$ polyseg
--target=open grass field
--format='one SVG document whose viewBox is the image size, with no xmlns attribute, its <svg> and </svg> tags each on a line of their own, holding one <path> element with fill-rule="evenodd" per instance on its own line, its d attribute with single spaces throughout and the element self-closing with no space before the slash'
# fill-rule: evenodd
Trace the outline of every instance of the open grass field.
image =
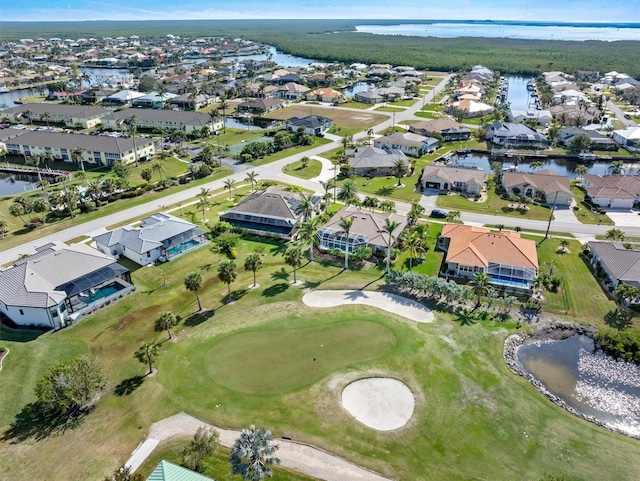
<svg viewBox="0 0 640 481">
<path fill-rule="evenodd" d="M 355 133 L 369 128 L 385 120 L 387 116 L 369 112 L 356 112 L 338 108 L 301 105 L 296 104 L 286 108 L 277 110 L 268 114 L 267 117 L 279 119 L 285 119 L 297 116 L 306 116 L 311 114 L 320 115 L 329 118 L 333 121 L 334 125 L 332 132 L 338 135 L 351 135 Z"/>
<path fill-rule="evenodd" d="M 301 304 L 302 288 L 291 286 L 292 271 L 282 263 L 282 242 L 246 239 L 238 247 L 238 265 L 248 253 L 262 245 L 265 267 L 258 272 L 259 287 L 251 290 L 252 274 L 240 268 L 237 280 L 231 285 L 235 304 L 223 304 L 226 288 L 215 276 L 219 256 L 205 247 L 161 266 L 139 269 L 132 274 L 138 291 L 65 331 L 37 337 L 0 330 L 0 343 L 12 350 L 2 370 L 3 401 L 0 405 L 0 425 L 5 437 L 0 443 L 0 479 L 16 481 L 36 479 L 100 479 L 124 462 L 146 434 L 151 423 L 181 410 L 223 427 L 240 428 L 253 423 L 271 429 L 276 437 L 286 433 L 396 479 L 429 480 L 485 479 L 498 480 L 536 480 L 544 474 L 564 475 L 571 481 L 599 479 L 635 480 L 640 466 L 640 443 L 581 421 L 547 401 L 524 380 L 511 374 L 502 361 L 502 341 L 514 325 L 483 322 L 461 325 L 454 316 L 437 310 L 435 323 L 419 325 L 366 306 L 312 309 Z M 26 423 L 7 437 L 6 428 L 32 396 L 33 383 L 53 364 L 82 352 L 95 353 L 108 375 L 110 389 L 77 427 L 49 434 Z M 341 390 L 354 379 L 383 373 L 404 381 L 416 395 L 416 410 L 408 426 L 393 432 L 376 432 L 356 422 L 340 405 Z M 592 298 L 597 292 L 572 242 L 572 254 L 555 254 L 559 240 L 549 239 L 540 246 L 541 267 L 554 259 L 557 273 L 573 280 L 567 288 L 573 319 L 603 324 L 598 318 L 609 308 L 605 300 Z M 375 289 L 381 282 L 382 267 L 371 265 L 358 270 L 342 271 L 340 259 L 335 263 L 307 263 L 297 273 L 307 287 Z M 144 378 L 145 367 L 133 358 L 133 352 L 147 339 L 161 344 L 157 376 Z M 165 333 L 153 332 L 153 319 L 166 309 L 182 318 L 170 343 Z M 195 296 L 181 285 L 186 274 L 195 270 L 205 277 L 200 296 L 205 311 L 197 313 Z M 222 453 L 211 460 L 213 472 L 223 480 L 228 469 Z M 177 446 L 170 443 L 162 453 L 175 460 Z M 421 267 L 440 261 L 430 251 Z M 309 479 L 283 473 L 279 479 Z M 547 302 L 552 310 L 557 303 L 550 295 Z M 227 201 L 220 201 L 214 209 L 225 209 Z M 161 271 L 168 284 L 162 288 Z M 597 312 L 593 303 L 604 304 Z M 399 258 L 397 268 L 405 268 Z"/>
<path fill-rule="evenodd" d="M 285 172 L 290 175 L 304 179 L 310 179 L 316 177 L 321 173 L 322 169 L 322 163 L 319 161 L 314 159 L 310 159 L 307 166 L 304 168 L 302 161 L 299 161 L 292 163 L 285 168 Z"/>
</svg>

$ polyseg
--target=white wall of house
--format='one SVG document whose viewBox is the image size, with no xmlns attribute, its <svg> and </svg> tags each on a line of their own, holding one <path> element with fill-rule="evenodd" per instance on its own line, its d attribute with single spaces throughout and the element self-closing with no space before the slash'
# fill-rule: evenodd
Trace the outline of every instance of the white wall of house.
<svg viewBox="0 0 640 481">
<path fill-rule="evenodd" d="M 122 247 L 122 255 L 125 257 L 142 266 L 144 266 L 155 263 L 162 254 L 161 248 L 157 248 L 152 250 L 145 253 L 138 253 L 126 248 Z"/>
<path fill-rule="evenodd" d="M 602 207 L 608 208 L 625 209 L 630 209 L 633 207 L 634 201 L 633 199 L 619 199 L 607 197 L 593 197 L 592 200 L 594 203 Z"/>
<path fill-rule="evenodd" d="M 16 306 L 7 306 L 1 303 L 0 304 L 0 310 L 16 324 L 22 326 L 31 326 L 29 325 L 45 326 L 53 328 L 60 326 L 59 322 L 59 318 L 54 319 L 50 316 L 49 309 L 45 308 L 26 307 Z"/>
</svg>

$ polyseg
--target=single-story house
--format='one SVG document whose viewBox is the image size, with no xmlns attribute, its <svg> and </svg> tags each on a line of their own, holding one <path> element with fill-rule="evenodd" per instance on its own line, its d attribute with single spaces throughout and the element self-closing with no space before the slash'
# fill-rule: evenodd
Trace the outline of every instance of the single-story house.
<svg viewBox="0 0 640 481">
<path fill-rule="evenodd" d="M 549 110 L 525 109 L 511 109 L 509 113 L 509 117 L 510 121 L 518 123 L 529 121 L 535 121 L 539 124 L 543 126 L 549 126 L 553 120 L 553 116 Z"/>
<path fill-rule="evenodd" d="M 540 133 L 523 124 L 517 123 L 496 121 L 484 127 L 486 134 L 486 139 L 494 144 L 508 148 L 519 147 L 547 148 L 548 143 L 547 139 Z"/>
<path fill-rule="evenodd" d="M 191 223 L 166 213 L 157 213 L 143 219 L 139 227 L 123 227 L 98 235 L 93 238 L 99 251 L 117 258 L 123 256 L 143 266 L 160 261 L 170 260 L 207 242 L 204 231 Z"/>
<path fill-rule="evenodd" d="M 385 100 L 384 96 L 379 93 L 377 89 L 369 89 L 371 90 L 362 91 L 355 94 L 354 99 L 355 101 L 368 104 L 376 104 L 384 102 Z"/>
<path fill-rule="evenodd" d="M 640 152 L 640 127 L 632 127 L 622 130 L 615 130 L 613 133 L 613 140 L 614 140 L 627 150 L 631 152 Z"/>
<path fill-rule="evenodd" d="M 151 92 L 132 101 L 133 106 L 140 107 L 156 109 L 160 109 L 164 108 L 167 102 L 179 96 L 173 93 L 165 92 L 161 94 L 157 92 Z"/>
<path fill-rule="evenodd" d="M 459 190 L 467 194 L 473 195 L 480 194 L 484 186 L 485 172 L 482 170 L 474 168 L 467 168 L 456 166 L 448 166 L 432 164 L 425 166 L 420 181 L 423 189 L 437 189 L 443 191 L 450 191 Z"/>
<path fill-rule="evenodd" d="M 618 209 L 631 209 L 635 203 L 640 203 L 640 176 L 614 175 L 604 176 L 593 174 L 584 174 L 582 181 L 582 187 L 585 188 L 592 202 L 602 207 Z"/>
<path fill-rule="evenodd" d="M 437 149 L 439 145 L 439 140 L 433 137 L 426 137 L 409 132 L 396 132 L 394 133 L 379 137 L 374 140 L 374 146 L 390 150 L 398 150 L 409 156 L 416 157 L 421 157 L 424 153 L 433 151 Z"/>
<path fill-rule="evenodd" d="M 347 206 L 338 211 L 318 232 L 319 248 L 324 250 L 339 249 L 344 252 L 346 248 L 350 253 L 359 247 L 370 247 L 374 253 L 381 250 L 386 252 L 388 240 L 388 235 L 383 232 L 386 218 L 400 223 L 393 235 L 397 239 L 409 222 L 406 216 L 393 213 L 373 213 L 351 206 Z M 353 223 L 347 240 L 344 232 L 339 225 L 342 218 L 353 217 Z"/>
<path fill-rule="evenodd" d="M 464 278 L 472 278 L 478 273 L 484 273 L 491 278 L 491 283 L 495 288 L 519 291 L 530 292 L 532 288 L 532 281 L 538 274 L 538 260 L 535 241 L 521 238 L 518 232 L 505 230 L 498 232 L 493 232 L 486 228 L 459 224 L 446 224 L 438 240 L 437 247 L 446 252 L 442 275 Z"/>
<path fill-rule="evenodd" d="M 164 460 L 162 460 L 156 467 L 146 480 L 147 481 L 214 481 L 213 479 L 183 467 Z"/>
<path fill-rule="evenodd" d="M 256 191 L 232 208 L 220 215 L 220 220 L 228 222 L 236 227 L 242 228 L 259 235 L 270 235 L 291 241 L 295 236 L 300 223 L 304 221 L 305 214 L 300 208 L 303 199 L 310 198 L 315 212 L 319 210 L 321 198 L 317 196 L 311 196 L 301 193 L 285 191 L 281 186 L 271 186 L 264 190 Z"/>
<path fill-rule="evenodd" d="M 275 110 L 284 106 L 284 102 L 280 99 L 268 98 L 262 99 L 255 99 L 248 101 L 240 103 L 237 108 L 239 112 L 247 112 L 255 114 L 263 114 Z"/>
<path fill-rule="evenodd" d="M 614 140 L 609 137 L 605 136 L 594 130 L 586 130 L 574 126 L 561 128 L 557 132 L 558 143 L 567 148 L 575 138 L 581 135 L 584 135 L 588 138 L 592 145 L 592 150 L 618 150 L 618 145 Z"/>
<path fill-rule="evenodd" d="M 134 152 L 134 142 L 132 138 L 59 133 L 48 131 L 35 131 L 25 130 L 23 134 L 15 137 L 5 143 L 9 155 L 30 156 L 51 154 L 55 159 L 72 162 L 71 152 L 78 147 L 83 148 L 82 159 L 84 163 L 99 165 L 111 165 L 116 161 L 127 163 L 133 163 L 137 160 L 146 160 L 152 157 L 155 152 L 154 139 L 136 137 Z"/>
<path fill-rule="evenodd" d="M 554 204 L 558 207 L 567 206 L 571 205 L 573 198 L 568 178 L 546 169 L 535 173 L 511 172 L 504 172 L 502 176 L 502 184 L 509 194 L 533 198 L 540 197 L 542 194 L 548 204 Z"/>
<path fill-rule="evenodd" d="M 223 130 L 224 122 L 222 118 L 213 119 L 208 113 L 189 111 L 181 111 L 157 109 L 139 109 L 124 109 L 110 112 L 101 119 L 103 124 L 108 130 L 119 131 L 127 131 L 128 126 L 127 122 L 134 114 L 137 118 L 136 123 L 137 129 L 143 129 L 154 130 L 160 128 L 171 130 L 176 129 L 189 133 L 200 130 L 204 127 L 209 127 L 211 134 Z"/>
<path fill-rule="evenodd" d="M 449 104 L 446 108 L 447 112 L 450 113 L 455 111 L 459 111 L 463 113 L 465 117 L 471 118 L 474 117 L 480 117 L 492 113 L 494 109 L 493 107 L 485 103 L 472 100 L 460 100 Z"/>
<path fill-rule="evenodd" d="M 439 119 L 422 121 L 409 125 L 408 130 L 413 133 L 427 137 L 433 137 L 435 133 L 441 135 L 444 141 L 457 141 L 468 140 L 471 135 L 471 129 L 449 118 L 444 117 Z"/>
<path fill-rule="evenodd" d="M 636 249 L 626 249 L 621 242 L 590 241 L 588 244 L 589 248 L 591 263 L 596 269 L 601 268 L 606 274 L 611 285 L 615 288 L 620 284 L 627 284 L 634 287 L 640 288 L 640 250 Z M 640 298 L 636 301 L 640 302 Z"/>
<path fill-rule="evenodd" d="M 44 123 L 54 123 L 63 124 L 69 127 L 74 127 L 79 124 L 84 128 L 91 128 L 95 127 L 101 123 L 101 118 L 112 111 L 106 108 L 81 105 L 49 104 L 40 103 L 25 103 L 3 110 L 2 117 L 6 117 L 11 123 L 22 123 L 36 121 Z"/>
<path fill-rule="evenodd" d="M 208 95 L 200 93 L 195 96 L 189 93 L 183 93 L 170 100 L 169 104 L 177 108 L 184 110 L 197 110 L 207 105 L 211 102 L 212 98 Z"/>
<path fill-rule="evenodd" d="M 288 82 L 278 88 L 276 93 L 277 97 L 289 100 L 297 100 L 302 97 L 311 90 L 308 87 L 294 82 Z"/>
<path fill-rule="evenodd" d="M 103 99 L 102 103 L 105 105 L 122 106 L 131 104 L 135 99 L 146 96 L 146 94 L 137 91 L 125 89 L 115 93 Z"/>
<path fill-rule="evenodd" d="M 351 173 L 357 176 L 368 177 L 384 176 L 393 175 L 393 171 L 397 161 L 401 159 L 405 160 L 408 166 L 409 163 L 404 154 L 398 150 L 389 150 L 371 146 L 361 147 L 351 150 L 347 150 L 347 155 Z"/>
<path fill-rule="evenodd" d="M 307 92 L 305 98 L 309 101 L 313 101 L 335 103 L 340 103 L 346 101 L 345 95 L 341 92 L 332 88 L 324 87 L 322 88 L 318 88 L 309 92 Z"/>
<path fill-rule="evenodd" d="M 560 105 L 554 105 L 549 109 L 555 119 L 563 125 L 589 125 L 600 120 L 601 114 L 595 107 L 588 106 L 584 108 L 579 105 L 567 104 Z"/>
<path fill-rule="evenodd" d="M 67 245 L 56 241 L 36 248 L 34 253 L 25 258 L 19 260 L 12 266 L 0 272 L 0 312 L 18 326 L 38 326 L 54 328 L 62 327 L 87 311 L 115 301 L 132 289 L 130 274 L 128 269 L 117 263 L 113 257 L 99 252 L 84 244 Z"/>
<path fill-rule="evenodd" d="M 303 117 L 294 117 L 287 119 L 287 128 L 295 133 L 301 128 L 303 128 L 306 134 L 314 136 L 320 136 L 325 134 L 330 129 L 334 122 L 330 118 L 314 115 L 310 115 Z"/>
</svg>

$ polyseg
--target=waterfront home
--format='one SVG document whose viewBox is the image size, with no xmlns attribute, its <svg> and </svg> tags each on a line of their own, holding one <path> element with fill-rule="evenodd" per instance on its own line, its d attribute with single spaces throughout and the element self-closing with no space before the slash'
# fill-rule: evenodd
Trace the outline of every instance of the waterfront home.
<svg viewBox="0 0 640 481">
<path fill-rule="evenodd" d="M 246 112 L 259 115 L 270 112 L 279 108 L 284 107 L 284 103 L 281 99 L 267 98 L 262 99 L 255 99 L 238 104 L 237 110 L 240 112 Z"/>
<path fill-rule="evenodd" d="M 309 87 L 293 82 L 289 82 L 277 88 L 276 95 L 279 98 L 290 100 L 297 100 L 303 97 L 306 93 L 310 91 Z"/>
<path fill-rule="evenodd" d="M 84 244 L 67 245 L 56 241 L 36 248 L 34 253 L 14 263 L 11 267 L 0 271 L 0 312 L 18 326 L 36 326 L 54 328 L 59 328 L 76 319 L 82 314 L 115 301 L 130 291 L 132 287 L 129 270 L 116 262 L 113 257 L 97 251 Z"/>
<path fill-rule="evenodd" d="M 517 123 L 496 121 L 482 128 L 486 131 L 486 139 L 493 144 L 507 148 L 521 148 L 526 147 L 540 149 L 546 148 L 548 143 L 547 139 L 540 133 L 523 124 Z"/>
<path fill-rule="evenodd" d="M 551 205 L 555 204 L 558 207 L 567 207 L 571 205 L 573 198 L 568 178 L 548 170 L 543 170 L 536 173 L 510 172 L 504 172 L 502 176 L 502 184 L 508 193 L 518 196 L 524 196 L 533 199 L 537 199 Z"/>
<path fill-rule="evenodd" d="M 183 93 L 169 101 L 169 104 L 174 107 L 183 110 L 197 110 L 208 105 L 213 99 L 208 95 L 201 93 L 194 95 L 187 93 Z"/>
<path fill-rule="evenodd" d="M 166 213 L 157 213 L 143 219 L 141 225 L 135 228 L 127 226 L 115 229 L 93 237 L 99 251 L 117 258 L 123 256 L 142 266 L 152 264 L 158 261 L 168 261 L 207 242 L 206 241 L 205 232 L 193 224 Z"/>
<path fill-rule="evenodd" d="M 327 87 L 322 88 L 318 88 L 306 93 L 305 98 L 309 101 L 313 101 L 333 103 L 341 103 L 347 101 L 343 93 L 337 90 Z"/>
<path fill-rule="evenodd" d="M 590 106 L 570 105 L 564 104 L 562 105 L 554 105 L 549 109 L 554 118 L 562 125 L 577 125 L 575 126 L 589 125 L 595 122 L 598 122 L 601 117 L 601 113 L 594 107 Z"/>
<path fill-rule="evenodd" d="M 422 189 L 436 189 L 447 192 L 452 191 L 458 191 L 470 195 L 475 195 L 480 194 L 484 187 L 485 183 L 485 171 L 475 168 L 467 168 L 456 166 L 448 166 L 433 164 L 425 166 L 420 181 Z"/>
<path fill-rule="evenodd" d="M 397 132 L 379 137 L 374 140 L 374 146 L 392 151 L 397 149 L 406 155 L 413 157 L 419 157 L 428 152 L 433 152 L 439 147 L 440 141 L 433 137 L 426 137 L 409 132 Z"/>
<path fill-rule="evenodd" d="M 187 134 L 197 131 L 201 131 L 204 127 L 208 128 L 211 134 L 222 130 L 224 125 L 222 118 L 213 118 L 207 113 L 188 111 L 181 111 L 157 109 L 140 109 L 124 109 L 116 111 L 112 111 L 107 115 L 102 118 L 102 123 L 106 129 L 116 131 L 127 131 L 129 119 L 133 116 L 137 117 L 135 122 L 138 129 L 142 129 L 155 130 L 161 128 L 169 130 L 178 129 Z"/>
<path fill-rule="evenodd" d="M 433 120 L 420 121 L 409 125 L 408 130 L 413 133 L 427 137 L 434 137 L 434 134 L 438 134 L 442 137 L 443 141 L 459 141 L 468 140 L 471 135 L 471 129 L 447 117 Z"/>
<path fill-rule="evenodd" d="M 146 96 L 146 94 L 137 91 L 125 89 L 115 93 L 105 98 L 102 102 L 105 105 L 117 106 L 121 106 L 130 105 L 135 99 Z"/>
<path fill-rule="evenodd" d="M 472 100 L 459 100 L 446 106 L 446 111 L 449 113 L 461 112 L 463 116 L 468 118 L 479 117 L 493 113 L 493 107 L 485 103 Z"/>
<path fill-rule="evenodd" d="M 486 228 L 459 224 L 446 224 L 443 228 L 441 236 L 438 238 L 437 247 L 446 252 L 446 255 L 441 275 L 464 279 L 473 279 L 476 273 L 484 273 L 490 277 L 492 286 L 498 289 L 511 290 L 519 292 L 531 292 L 533 279 L 538 275 L 538 260 L 535 241 L 521 238 L 518 232 L 505 230 L 498 232 L 493 232 Z"/>
<path fill-rule="evenodd" d="M 620 242 L 589 241 L 588 245 L 589 249 L 590 260 L 597 273 L 600 268 L 605 275 L 605 281 L 613 290 L 621 284 L 626 284 L 640 289 L 640 251 L 636 248 L 628 249 Z M 636 299 L 635 302 L 640 304 L 640 299 Z"/>
<path fill-rule="evenodd" d="M 374 253 L 378 251 L 386 252 L 389 236 L 383 231 L 386 218 L 398 222 L 399 226 L 394 231 L 393 236 L 396 240 L 407 226 L 408 220 L 406 216 L 393 213 L 374 213 L 352 206 L 347 206 L 338 211 L 318 232 L 319 248 L 323 250 L 338 249 L 344 252 L 346 248 L 350 254 L 359 247 L 370 247 Z M 341 219 L 349 217 L 353 218 L 353 222 L 348 239 L 340 225 Z"/>
<path fill-rule="evenodd" d="M 365 147 L 361 147 L 351 150 L 347 150 L 347 156 L 351 174 L 363 177 L 368 177 L 387 176 L 394 175 L 394 169 L 398 160 L 405 160 L 407 165 L 409 164 L 404 153 L 398 150 L 391 150 L 370 146 Z"/>
<path fill-rule="evenodd" d="M 558 144 L 568 148 L 572 141 L 578 136 L 583 135 L 587 137 L 591 145 L 590 150 L 608 150 L 613 151 L 619 148 L 618 144 L 614 140 L 609 137 L 605 136 L 594 130 L 585 130 L 574 126 L 568 127 L 560 128 L 557 133 Z"/>
<path fill-rule="evenodd" d="M 55 159 L 73 163 L 72 152 L 78 147 L 82 151 L 80 156 L 83 163 L 99 165 L 112 165 L 116 160 L 126 164 L 150 159 L 156 153 L 153 139 L 137 137 L 135 143 L 132 138 L 122 137 L 113 137 L 98 135 L 69 134 L 46 131 L 36 131 L 24 130 L 22 134 L 6 141 L 7 154 L 28 157 L 38 155 L 45 157 L 50 154 Z"/>
<path fill-rule="evenodd" d="M 300 128 L 304 129 L 304 133 L 314 136 L 322 136 L 332 127 L 333 122 L 330 118 L 314 115 L 310 115 L 303 117 L 292 117 L 287 120 L 287 128 L 293 132 L 297 132 Z"/>
<path fill-rule="evenodd" d="M 83 128 L 93 128 L 97 126 L 101 123 L 101 118 L 112 111 L 106 108 L 81 105 L 51 104 L 39 103 L 25 103 L 3 110 L 2 117 L 15 124 L 22 123 L 33 123 L 33 121 L 49 124 L 62 124 L 68 127 L 75 127 L 79 125 Z"/>
<path fill-rule="evenodd" d="M 258 235 L 274 236 L 287 240 L 291 240 L 295 237 L 298 227 L 305 219 L 305 213 L 301 208 L 302 200 L 311 199 L 313 213 L 318 212 L 321 200 L 319 196 L 287 191 L 279 186 L 271 186 L 264 190 L 257 190 L 228 211 L 221 213 L 220 220 L 225 221 L 236 227 L 241 228 Z"/>
<path fill-rule="evenodd" d="M 613 133 L 613 140 L 619 143 L 622 147 L 631 152 L 640 152 L 640 127 L 630 127 L 623 130 L 615 130 Z"/>
<path fill-rule="evenodd" d="M 582 179 L 582 187 L 586 190 L 591 202 L 602 207 L 616 209 L 631 209 L 635 203 L 640 203 L 640 176 L 618 175 L 612 175 L 604 176 L 593 174 L 585 174 Z"/>
<path fill-rule="evenodd" d="M 177 95 L 172 93 L 165 92 L 161 94 L 157 92 L 151 92 L 143 96 L 135 99 L 134 99 L 132 103 L 134 107 L 139 107 L 157 109 L 162 109 L 166 107 L 167 102 L 177 97 Z"/>
<path fill-rule="evenodd" d="M 511 109 L 509 113 L 509 120 L 513 122 L 519 123 L 531 121 L 537 122 L 540 125 L 545 127 L 550 125 L 553 119 L 552 113 L 548 110 L 526 109 Z"/>
</svg>

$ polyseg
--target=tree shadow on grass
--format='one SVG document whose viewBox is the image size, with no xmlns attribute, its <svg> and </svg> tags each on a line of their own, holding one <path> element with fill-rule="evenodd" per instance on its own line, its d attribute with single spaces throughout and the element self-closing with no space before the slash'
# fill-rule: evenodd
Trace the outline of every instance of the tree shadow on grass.
<svg viewBox="0 0 640 481">
<path fill-rule="evenodd" d="M 281 269 L 276 271 L 271 274 L 271 278 L 274 280 L 289 280 L 290 276 L 290 273 L 286 271 L 286 270 L 283 266 Z"/>
<path fill-rule="evenodd" d="M 467 326 L 472 325 L 476 323 L 475 313 L 465 308 L 458 315 L 458 319 L 457 319 L 460 323 L 461 326 Z"/>
<path fill-rule="evenodd" d="M 618 330 L 624 330 L 630 327 L 632 323 L 632 315 L 629 314 L 617 308 L 616 309 L 610 310 L 604 317 L 605 324 L 609 326 Z"/>
<path fill-rule="evenodd" d="M 184 325 L 188 327 L 195 327 L 204 322 L 215 315 L 215 309 L 211 309 L 209 310 L 205 310 L 197 312 L 186 317 L 184 321 Z"/>
<path fill-rule="evenodd" d="M 137 388 L 141 386 L 146 376 L 137 375 L 122 381 L 115 387 L 114 392 L 115 396 L 121 396 L 128 395 L 134 392 Z"/>
<path fill-rule="evenodd" d="M 53 435 L 57 435 L 62 434 L 70 429 L 74 429 L 79 426 L 84 418 L 92 409 L 92 407 L 87 407 L 69 414 L 62 415 L 48 411 L 38 402 L 26 404 L 0 440 L 16 444 L 32 439 L 37 441 L 45 439 Z"/>
<path fill-rule="evenodd" d="M 290 286 L 288 282 L 287 283 L 281 282 L 283 283 L 278 283 L 271 286 L 267 288 L 262 291 L 262 296 L 267 297 L 274 297 L 285 292 Z"/>
</svg>

